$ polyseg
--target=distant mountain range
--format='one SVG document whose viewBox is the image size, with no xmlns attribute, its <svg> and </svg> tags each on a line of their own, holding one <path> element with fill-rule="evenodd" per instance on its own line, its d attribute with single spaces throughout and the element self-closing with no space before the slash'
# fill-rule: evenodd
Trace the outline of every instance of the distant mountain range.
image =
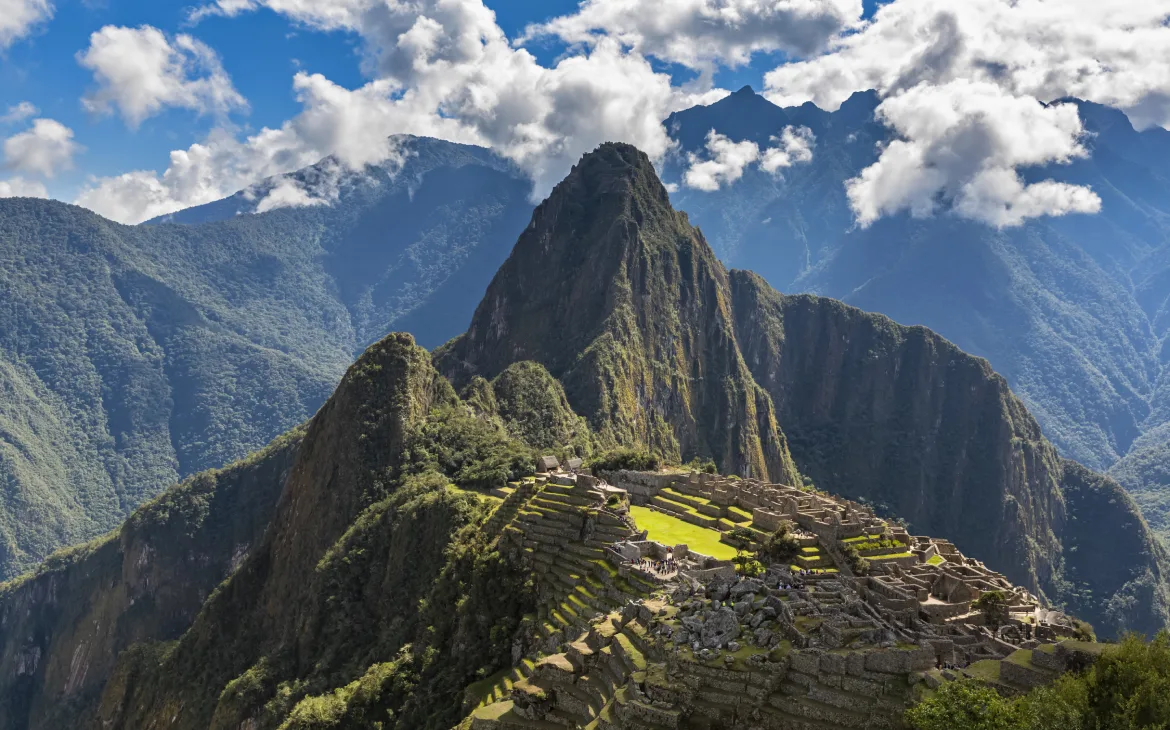
<svg viewBox="0 0 1170 730">
<path fill-rule="evenodd" d="M 1165 446 L 1170 437 L 1170 351 L 1164 347 L 1170 318 L 1170 134 L 1161 127 L 1137 132 L 1122 112 L 1074 99 L 1088 133 L 1089 158 L 1024 172 L 1026 176 L 1092 186 L 1104 203 L 1099 215 L 1041 219 L 1001 230 L 946 214 L 923 220 L 905 214 L 886 218 L 863 230 L 855 226 L 843 184 L 877 159 L 878 145 L 890 139 L 888 130 L 873 119 L 879 99 L 873 92 L 855 94 L 833 113 L 810 105 L 781 109 L 746 88 L 712 105 L 675 113 L 666 122 L 681 149 L 663 170 L 666 182 L 681 183 L 687 153 L 701 153 L 711 129 L 735 141 L 750 140 L 763 147 L 787 125 L 808 127 L 816 137 L 812 163 L 785 168 L 781 179 L 752 166 L 737 182 L 710 193 L 679 186 L 672 199 L 700 227 L 726 265 L 751 269 L 783 292 L 813 292 L 887 315 L 903 324 L 924 324 L 971 353 L 988 358 L 1035 413 L 1047 436 L 1071 457 L 1095 469 L 1113 469 L 1163 534 L 1170 530 L 1170 466 Z"/>
</svg>

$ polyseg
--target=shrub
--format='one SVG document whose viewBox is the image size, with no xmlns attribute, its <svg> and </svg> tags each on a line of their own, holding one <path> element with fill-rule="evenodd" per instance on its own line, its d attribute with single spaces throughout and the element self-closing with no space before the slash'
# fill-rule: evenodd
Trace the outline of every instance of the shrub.
<svg viewBox="0 0 1170 730">
<path fill-rule="evenodd" d="M 595 471 L 617 471 L 621 470 L 640 471 L 657 471 L 661 465 L 660 457 L 645 451 L 629 448 L 619 448 L 594 457 L 587 462 L 586 466 Z"/>
<path fill-rule="evenodd" d="M 1009 607 L 1007 594 L 1002 591 L 988 591 L 973 603 L 973 607 L 983 613 L 988 625 L 992 627 L 999 627 L 1009 620 Z"/>
<path fill-rule="evenodd" d="M 715 462 L 711 459 L 702 460 L 697 456 L 684 466 L 688 470 L 702 473 L 711 474 L 717 474 L 718 470 Z"/>
<path fill-rule="evenodd" d="M 736 556 L 732 560 L 738 573 L 746 577 L 755 577 L 765 573 L 765 566 L 746 551 L 740 550 Z"/>
<path fill-rule="evenodd" d="M 789 562 L 800 553 L 800 544 L 790 531 L 790 523 L 784 521 L 777 530 L 766 538 L 757 554 L 768 562 Z"/>
</svg>

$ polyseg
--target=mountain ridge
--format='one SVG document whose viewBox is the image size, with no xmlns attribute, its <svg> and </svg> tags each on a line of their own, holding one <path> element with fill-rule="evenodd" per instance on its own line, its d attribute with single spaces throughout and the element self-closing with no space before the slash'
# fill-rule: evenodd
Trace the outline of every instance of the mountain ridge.
<svg viewBox="0 0 1170 730">
<path fill-rule="evenodd" d="M 527 552 L 505 550 L 500 539 L 520 502 L 490 502 L 484 490 L 531 471 L 535 451 L 508 434 L 557 433 L 574 440 L 580 416 L 602 427 L 599 439 L 637 448 L 676 431 L 680 458 L 707 455 L 686 434 L 703 410 L 681 408 L 682 381 L 666 366 L 643 369 L 661 343 L 699 342 L 698 365 L 722 364 L 721 379 L 699 380 L 692 401 L 727 409 L 753 390 L 773 409 L 777 437 L 821 488 L 838 489 L 886 509 L 918 504 L 921 527 L 944 526 L 971 556 L 1008 562 L 994 567 L 1096 621 L 1103 633 L 1163 626 L 1167 620 L 1165 554 L 1130 501 L 1113 481 L 1061 460 L 1021 403 L 988 365 L 922 327 L 909 328 L 822 297 L 779 295 L 757 275 L 723 269 L 703 240 L 671 207 L 645 156 L 630 146 L 608 144 L 583 160 L 575 177 L 538 210 L 516 248 L 522 257 L 546 246 L 555 261 L 595 249 L 618 259 L 608 280 L 583 267 L 541 267 L 535 282 L 517 276 L 517 262 L 504 263 L 466 335 L 429 354 L 405 334 L 390 335 L 364 352 L 310 423 L 222 477 L 200 476 L 142 509 L 117 538 L 64 553 L 33 576 L 0 587 L 0 626 L 21 628 L 0 633 L 0 720 L 17 730 L 66 726 L 135 728 L 301 730 L 347 727 L 449 728 L 459 720 L 464 692 L 539 645 L 533 616 L 540 597 Z M 623 423 L 620 408 L 574 413 L 600 371 L 585 356 L 598 334 L 612 339 L 623 301 L 651 316 L 680 298 L 688 302 L 686 328 L 627 329 L 631 366 L 606 386 L 639 417 Z M 580 332 L 522 316 L 572 289 L 580 281 L 584 299 L 552 316 L 576 315 Z M 186 558 L 207 565 L 170 604 L 150 576 L 177 573 Z M 726 431 L 751 436 L 754 415 L 731 409 Z M 185 530 L 191 540 L 176 555 L 164 549 L 168 529 Z M 747 469 L 746 450 L 729 449 L 708 455 Z M 692 275 L 669 280 L 652 275 L 689 261 Z M 158 622 L 158 607 L 169 607 L 186 627 Z M 449 370 L 465 388 L 462 400 L 438 370 Z M 255 490 L 256 499 L 233 511 L 229 506 Z M 227 577 L 202 600 L 200 593 L 225 572 Z M 503 410 L 531 421 L 502 423 Z M 601 218 L 574 218 L 574 205 Z M 573 200 L 578 190 L 592 190 L 593 200 Z M 133 603 L 109 599 L 109 593 L 135 596 Z M 238 524 L 224 540 L 223 520 Z M 95 637 L 95 625 L 119 628 Z M 505 297 L 513 283 L 530 289 Z"/>
</svg>

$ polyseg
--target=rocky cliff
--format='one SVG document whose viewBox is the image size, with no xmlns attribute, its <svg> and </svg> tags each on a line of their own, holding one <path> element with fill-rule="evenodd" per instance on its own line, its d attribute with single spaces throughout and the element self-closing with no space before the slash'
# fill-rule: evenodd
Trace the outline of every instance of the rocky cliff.
<svg viewBox="0 0 1170 730">
<path fill-rule="evenodd" d="M 772 395 L 799 468 L 821 488 L 870 503 L 909 522 L 913 531 L 946 536 L 967 552 L 1056 603 L 1063 603 L 1110 635 L 1129 629 L 1151 633 L 1166 625 L 1166 556 L 1132 502 L 1115 482 L 1061 458 L 1023 405 L 985 360 L 973 357 L 924 327 L 901 327 L 884 316 L 865 313 L 836 301 L 807 295 L 781 296 L 751 272 L 730 273 L 738 329 L 745 357 L 757 381 Z M 1105 534 L 1115 536 L 1108 547 L 1099 542 Z"/>
<path fill-rule="evenodd" d="M 799 480 L 769 398 L 755 383 L 737 347 L 727 274 L 697 230 L 671 204 L 646 155 L 627 145 L 607 144 L 585 158 L 537 209 L 530 224 L 489 287 L 467 333 L 435 353 L 437 366 L 457 384 L 476 374 L 493 378 L 516 360 L 536 360 L 563 383 L 573 409 L 587 418 L 604 442 L 642 444 L 672 459 L 714 458 L 725 470 L 788 482 Z"/>
</svg>

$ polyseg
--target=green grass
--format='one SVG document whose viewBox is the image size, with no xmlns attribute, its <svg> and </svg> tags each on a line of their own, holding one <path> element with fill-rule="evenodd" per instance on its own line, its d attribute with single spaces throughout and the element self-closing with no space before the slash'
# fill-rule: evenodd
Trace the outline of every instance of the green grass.
<svg viewBox="0 0 1170 730">
<path fill-rule="evenodd" d="M 685 544 L 693 551 L 720 559 L 729 559 L 735 556 L 737 552 L 734 548 L 719 541 L 720 535 L 718 531 L 693 525 L 675 517 L 651 510 L 644 507 L 632 506 L 630 512 L 639 528 L 647 530 L 649 539 L 668 545 Z"/>
<path fill-rule="evenodd" d="M 871 561 L 879 561 L 913 557 L 913 552 L 907 552 L 884 554 L 865 558 Z"/>
<path fill-rule="evenodd" d="M 737 523 L 750 523 L 753 519 L 752 515 L 742 509 L 735 507 L 729 507 L 727 511 L 732 520 Z"/>
<path fill-rule="evenodd" d="M 929 565 L 940 565 L 947 561 L 940 555 L 936 554 L 926 561 Z"/>
</svg>

